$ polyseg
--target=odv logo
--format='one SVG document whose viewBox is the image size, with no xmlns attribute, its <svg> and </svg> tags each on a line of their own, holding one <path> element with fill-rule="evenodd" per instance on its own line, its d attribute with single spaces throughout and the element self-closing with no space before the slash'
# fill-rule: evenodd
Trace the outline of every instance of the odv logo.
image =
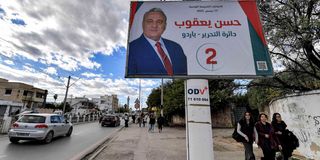
<svg viewBox="0 0 320 160">
<path fill-rule="evenodd" d="M 207 85 L 204 89 L 188 89 L 188 94 L 195 94 L 196 95 L 200 93 L 202 95 L 207 91 L 205 90 L 209 90 L 208 89 Z"/>
</svg>

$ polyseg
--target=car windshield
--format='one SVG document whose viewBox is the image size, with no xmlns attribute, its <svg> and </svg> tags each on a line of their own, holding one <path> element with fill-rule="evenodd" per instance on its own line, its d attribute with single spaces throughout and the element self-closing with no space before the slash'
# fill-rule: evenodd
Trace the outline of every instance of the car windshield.
<svg viewBox="0 0 320 160">
<path fill-rule="evenodd" d="M 21 117 L 18 121 L 18 122 L 27 123 L 45 123 L 45 121 L 46 117 L 37 115 L 25 115 Z"/>
</svg>

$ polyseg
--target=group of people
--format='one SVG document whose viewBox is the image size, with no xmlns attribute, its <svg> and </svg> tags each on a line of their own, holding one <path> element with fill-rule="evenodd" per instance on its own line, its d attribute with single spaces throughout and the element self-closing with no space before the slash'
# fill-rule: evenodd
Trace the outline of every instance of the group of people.
<svg viewBox="0 0 320 160">
<path fill-rule="evenodd" d="M 293 150 L 297 147 L 298 143 L 296 137 L 290 131 L 286 129 L 287 125 L 282 119 L 280 113 L 274 113 L 271 123 L 267 122 L 268 118 L 267 114 L 261 113 L 258 118 L 258 122 L 255 123 L 253 118 L 250 112 L 245 112 L 243 118 L 238 122 L 237 127 L 237 133 L 243 137 L 243 143 L 245 150 L 245 160 L 255 160 L 255 156 L 253 152 L 253 142 L 255 141 L 262 150 L 264 155 L 263 160 L 275 160 L 277 151 L 282 152 L 282 160 L 288 160 L 292 155 Z"/>
<path fill-rule="evenodd" d="M 160 115 L 157 119 L 157 121 L 155 115 L 153 114 L 146 115 L 143 113 L 142 113 L 138 116 L 137 121 L 139 125 L 139 127 L 145 127 L 145 125 L 148 121 L 149 119 L 149 127 L 148 131 L 150 132 L 154 132 L 154 128 L 156 121 L 157 123 L 157 124 L 159 132 L 160 134 L 162 131 L 163 126 L 165 122 L 165 121 L 164 117 Z M 135 123 L 135 121 L 133 118 L 133 123 Z"/>
</svg>

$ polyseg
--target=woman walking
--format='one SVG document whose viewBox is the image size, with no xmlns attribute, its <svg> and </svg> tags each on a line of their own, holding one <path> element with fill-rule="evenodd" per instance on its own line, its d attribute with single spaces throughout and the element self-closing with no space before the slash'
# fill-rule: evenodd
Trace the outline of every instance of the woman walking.
<svg viewBox="0 0 320 160">
<path fill-rule="evenodd" d="M 287 125 L 286 124 L 282 119 L 280 114 L 278 113 L 274 113 L 273 116 L 272 121 L 272 125 L 274 129 L 275 134 L 279 141 L 282 147 L 283 160 L 288 160 L 288 158 L 292 156 L 292 154 L 293 150 L 291 146 L 288 146 L 293 143 L 290 141 L 287 132 L 288 134 L 288 130 L 286 130 Z"/>
<path fill-rule="evenodd" d="M 154 132 L 154 127 L 156 120 L 153 114 L 150 114 L 149 120 L 149 124 L 150 126 L 148 131 L 150 132 Z"/>
<path fill-rule="evenodd" d="M 258 144 L 261 148 L 263 152 L 264 158 L 264 160 L 274 160 L 275 158 L 275 151 L 279 149 L 280 150 L 282 150 L 282 146 L 281 146 L 279 141 L 277 137 L 275 136 L 274 131 L 274 130 L 271 124 L 267 122 L 268 117 L 266 114 L 262 113 L 259 116 L 259 120 L 256 124 L 255 126 L 257 130 L 258 134 Z"/>
<path fill-rule="evenodd" d="M 245 141 L 242 142 L 244 146 L 245 150 L 245 160 L 255 160 L 255 156 L 253 152 L 253 144 L 254 140 L 257 144 L 258 140 L 258 136 L 257 131 L 255 127 L 253 118 L 252 117 L 250 112 L 245 112 L 244 115 L 244 117 L 238 122 L 237 127 L 237 131 L 243 138 L 244 136 Z"/>
</svg>

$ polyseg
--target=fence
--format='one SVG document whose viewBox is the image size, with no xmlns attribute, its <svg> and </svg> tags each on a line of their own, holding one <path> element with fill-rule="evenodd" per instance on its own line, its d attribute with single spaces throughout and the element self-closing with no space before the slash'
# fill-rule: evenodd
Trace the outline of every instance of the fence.
<svg viewBox="0 0 320 160">
<path fill-rule="evenodd" d="M 83 116 L 74 116 L 64 117 L 67 119 L 72 123 L 74 124 L 86 122 L 93 122 L 99 120 L 100 116 L 98 115 L 85 115 Z"/>
<path fill-rule="evenodd" d="M 75 116 L 65 117 L 65 119 L 69 120 L 71 123 L 76 124 L 80 123 L 93 122 L 99 120 L 100 116 L 98 115 L 89 115 L 85 116 Z M 4 117 L 0 117 L 0 133 L 7 133 L 7 132 L 12 124 L 15 122 L 15 118 L 13 117 L 9 119 L 10 123 L 11 124 L 7 124 L 3 118 Z M 7 125 L 4 124 L 6 123 Z"/>
</svg>

